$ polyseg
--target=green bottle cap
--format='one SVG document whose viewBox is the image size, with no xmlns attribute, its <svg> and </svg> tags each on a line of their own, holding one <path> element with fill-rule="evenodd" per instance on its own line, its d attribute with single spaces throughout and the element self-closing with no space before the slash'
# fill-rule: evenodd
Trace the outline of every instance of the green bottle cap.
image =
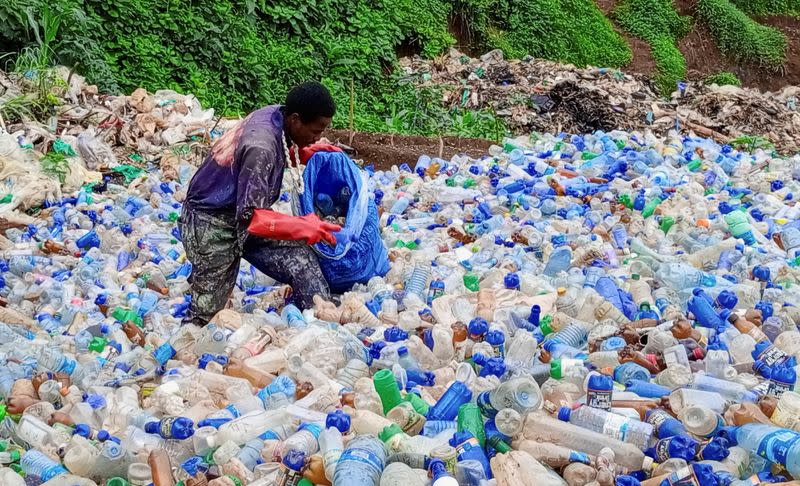
<svg viewBox="0 0 800 486">
<path fill-rule="evenodd" d="M 223 477 L 230 479 L 235 485 L 236 486 L 243 486 L 243 484 L 240 479 L 232 475 L 226 475 Z M 299 481 L 298 486 L 300 483 Z"/>
<path fill-rule="evenodd" d="M 550 333 L 554 331 L 552 325 L 553 317 L 548 314 L 540 318 L 540 327 L 542 331 L 545 335 Z M 545 329 L 547 331 L 545 334 Z"/>
<path fill-rule="evenodd" d="M 10 457 L 13 463 L 14 462 L 19 462 L 21 455 L 19 450 L 14 450 L 10 451 Z"/>
<path fill-rule="evenodd" d="M 403 398 L 403 400 L 409 402 L 417 413 L 426 416 L 428 412 L 430 407 L 428 403 L 418 395 L 414 392 L 406 394 Z"/>
<path fill-rule="evenodd" d="M 463 282 L 465 287 L 469 290 L 475 292 L 479 291 L 479 278 L 476 274 L 472 273 L 466 273 L 463 277 Z"/>
<path fill-rule="evenodd" d="M 563 376 L 563 372 L 561 364 L 562 364 L 561 359 L 552 359 L 550 366 L 550 373 L 552 378 L 557 379 L 561 379 Z"/>
<path fill-rule="evenodd" d="M 90 341 L 88 348 L 91 352 L 92 351 L 99 353 L 103 351 L 107 344 L 107 340 L 102 337 L 93 337 Z"/>
<path fill-rule="evenodd" d="M 314 485 L 310 480 L 306 478 L 302 478 L 298 483 L 298 486 L 314 486 Z"/>
<path fill-rule="evenodd" d="M 381 431 L 378 436 L 382 442 L 386 443 L 393 437 L 398 434 L 404 434 L 403 430 L 398 425 L 393 423 L 394 424 L 389 425 L 385 427 Z"/>
<path fill-rule="evenodd" d="M 660 225 L 659 225 L 661 230 L 666 234 L 667 234 L 671 227 L 674 225 L 675 221 L 671 216 L 665 216 L 661 218 Z"/>
<path fill-rule="evenodd" d="M 476 184 L 475 180 L 471 178 L 467 178 L 462 185 L 464 189 L 465 188 L 468 188 L 473 186 Z"/>
<path fill-rule="evenodd" d="M 7 407 L 5 404 L 1 404 L 0 407 L 0 421 L 2 421 L 7 415 Z"/>
<path fill-rule="evenodd" d="M 114 477 L 107 480 L 105 484 L 107 485 L 105 486 L 130 486 L 130 483 L 126 480 L 122 478 L 118 477 Z"/>
<path fill-rule="evenodd" d="M 453 177 L 449 177 L 445 180 L 446 186 L 450 187 L 454 187 L 455 185 L 455 180 Z"/>
</svg>

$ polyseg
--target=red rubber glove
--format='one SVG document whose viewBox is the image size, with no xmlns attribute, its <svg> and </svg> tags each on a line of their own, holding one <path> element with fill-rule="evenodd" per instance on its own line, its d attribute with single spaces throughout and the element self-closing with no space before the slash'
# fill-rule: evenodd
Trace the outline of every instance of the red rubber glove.
<svg viewBox="0 0 800 486">
<path fill-rule="evenodd" d="M 341 226 L 323 221 L 315 214 L 298 217 L 292 216 L 266 209 L 256 209 L 248 227 L 248 232 L 253 235 L 270 239 L 304 241 L 309 245 L 313 245 L 323 240 L 330 245 L 336 245 L 336 238 L 333 233 L 341 230 Z"/>
</svg>

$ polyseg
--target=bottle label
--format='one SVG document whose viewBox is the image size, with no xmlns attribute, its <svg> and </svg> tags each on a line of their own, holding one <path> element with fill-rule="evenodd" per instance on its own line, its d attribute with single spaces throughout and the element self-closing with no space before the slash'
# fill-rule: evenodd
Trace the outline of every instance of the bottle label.
<svg viewBox="0 0 800 486">
<path fill-rule="evenodd" d="M 671 458 L 669 450 L 669 447 L 671 443 L 671 438 L 659 440 L 654 447 L 654 460 L 659 463 L 665 462 L 667 460 Z"/>
<path fill-rule="evenodd" d="M 365 464 L 374 469 L 375 473 L 379 476 L 384 466 L 382 461 L 373 453 L 367 449 L 357 448 L 347 448 L 342 454 L 339 460 L 337 468 L 342 466 L 345 461 L 353 461 Z"/>
<path fill-rule="evenodd" d="M 787 355 L 777 347 L 773 345 L 770 345 L 763 350 L 757 357 L 756 360 L 761 360 L 765 364 L 770 367 L 782 362 L 786 360 Z"/>
<path fill-rule="evenodd" d="M 587 454 L 580 452 L 574 451 L 570 451 L 569 458 L 569 462 L 577 462 L 589 465 L 591 464 L 591 459 Z"/>
<path fill-rule="evenodd" d="M 780 398 L 786 391 L 792 391 L 793 383 L 789 383 L 777 381 L 770 379 L 768 387 L 767 394 Z"/>
<path fill-rule="evenodd" d="M 654 430 L 658 431 L 658 430 L 667 420 L 671 418 L 666 412 L 658 410 L 653 412 L 647 417 L 646 422 L 653 426 Z"/>
<path fill-rule="evenodd" d="M 696 476 L 692 467 L 691 466 L 687 466 L 672 473 L 666 480 L 669 485 L 674 486 L 700 486 L 699 480 Z"/>
<path fill-rule="evenodd" d="M 765 436 L 760 442 L 756 453 L 761 457 L 775 463 L 780 464 L 785 466 L 787 461 L 787 454 L 794 444 L 800 440 L 800 434 L 793 431 L 780 429 Z"/>
<path fill-rule="evenodd" d="M 482 449 L 478 441 L 475 437 L 470 437 L 469 439 L 463 442 L 456 447 L 457 454 L 460 455 L 473 449 Z"/>
<path fill-rule="evenodd" d="M 281 469 L 281 473 L 277 484 L 280 486 L 297 486 L 299 482 L 304 478 L 301 473 L 282 466 Z"/>
<path fill-rule="evenodd" d="M 587 404 L 589 407 L 607 410 L 611 409 L 612 397 L 612 390 L 599 390 L 587 389 Z"/>
<path fill-rule="evenodd" d="M 152 355 L 161 366 L 165 365 L 171 358 L 175 356 L 176 351 L 168 342 L 153 351 Z"/>
<path fill-rule="evenodd" d="M 490 402 L 490 392 L 486 391 L 481 393 L 477 398 L 476 403 L 480 409 L 483 414 L 489 418 L 492 418 L 496 416 L 498 412 L 498 410 L 494 408 Z"/>
<path fill-rule="evenodd" d="M 617 414 L 609 413 L 606 418 L 603 424 L 602 433 L 607 436 L 617 439 L 621 441 L 625 441 L 629 427 L 629 424 L 626 418 Z"/>
<path fill-rule="evenodd" d="M 175 421 L 178 417 L 166 417 L 161 420 L 159 430 L 159 434 L 164 438 L 172 438 L 172 426 Z"/>
</svg>

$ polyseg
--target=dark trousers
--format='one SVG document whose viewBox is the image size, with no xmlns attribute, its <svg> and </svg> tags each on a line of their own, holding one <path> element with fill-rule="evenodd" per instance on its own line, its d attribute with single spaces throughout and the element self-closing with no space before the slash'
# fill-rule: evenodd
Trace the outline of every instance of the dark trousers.
<svg viewBox="0 0 800 486">
<path fill-rule="evenodd" d="M 192 272 L 189 278 L 192 290 L 191 317 L 193 323 L 200 326 L 207 324 L 214 315 L 224 308 L 236 282 L 241 258 L 245 259 L 260 271 L 277 281 L 292 286 L 295 304 L 302 309 L 313 307 L 313 295 L 329 298 L 328 284 L 322 274 L 316 255 L 311 248 L 302 242 L 273 240 L 248 236 L 242 246 L 238 241 L 234 218 L 227 215 L 213 214 L 191 209 L 185 206 L 179 221 L 181 236 L 188 260 L 192 263 Z"/>
</svg>

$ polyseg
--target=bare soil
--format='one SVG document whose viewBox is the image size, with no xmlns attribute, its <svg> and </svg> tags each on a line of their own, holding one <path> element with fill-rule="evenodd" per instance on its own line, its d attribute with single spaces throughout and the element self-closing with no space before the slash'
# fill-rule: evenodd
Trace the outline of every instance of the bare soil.
<svg viewBox="0 0 800 486">
<path fill-rule="evenodd" d="M 378 169 L 387 169 L 394 165 L 406 163 L 412 166 L 421 155 L 439 156 L 445 159 L 449 159 L 455 155 L 465 154 L 475 157 L 487 154 L 488 149 L 494 142 L 481 139 L 450 137 L 435 138 L 430 137 L 393 135 L 388 134 L 355 132 L 351 141 L 349 130 L 328 130 L 322 135 L 330 140 L 354 148 L 352 156 L 357 159 L 362 159 L 366 165 L 373 164 Z"/>
</svg>

